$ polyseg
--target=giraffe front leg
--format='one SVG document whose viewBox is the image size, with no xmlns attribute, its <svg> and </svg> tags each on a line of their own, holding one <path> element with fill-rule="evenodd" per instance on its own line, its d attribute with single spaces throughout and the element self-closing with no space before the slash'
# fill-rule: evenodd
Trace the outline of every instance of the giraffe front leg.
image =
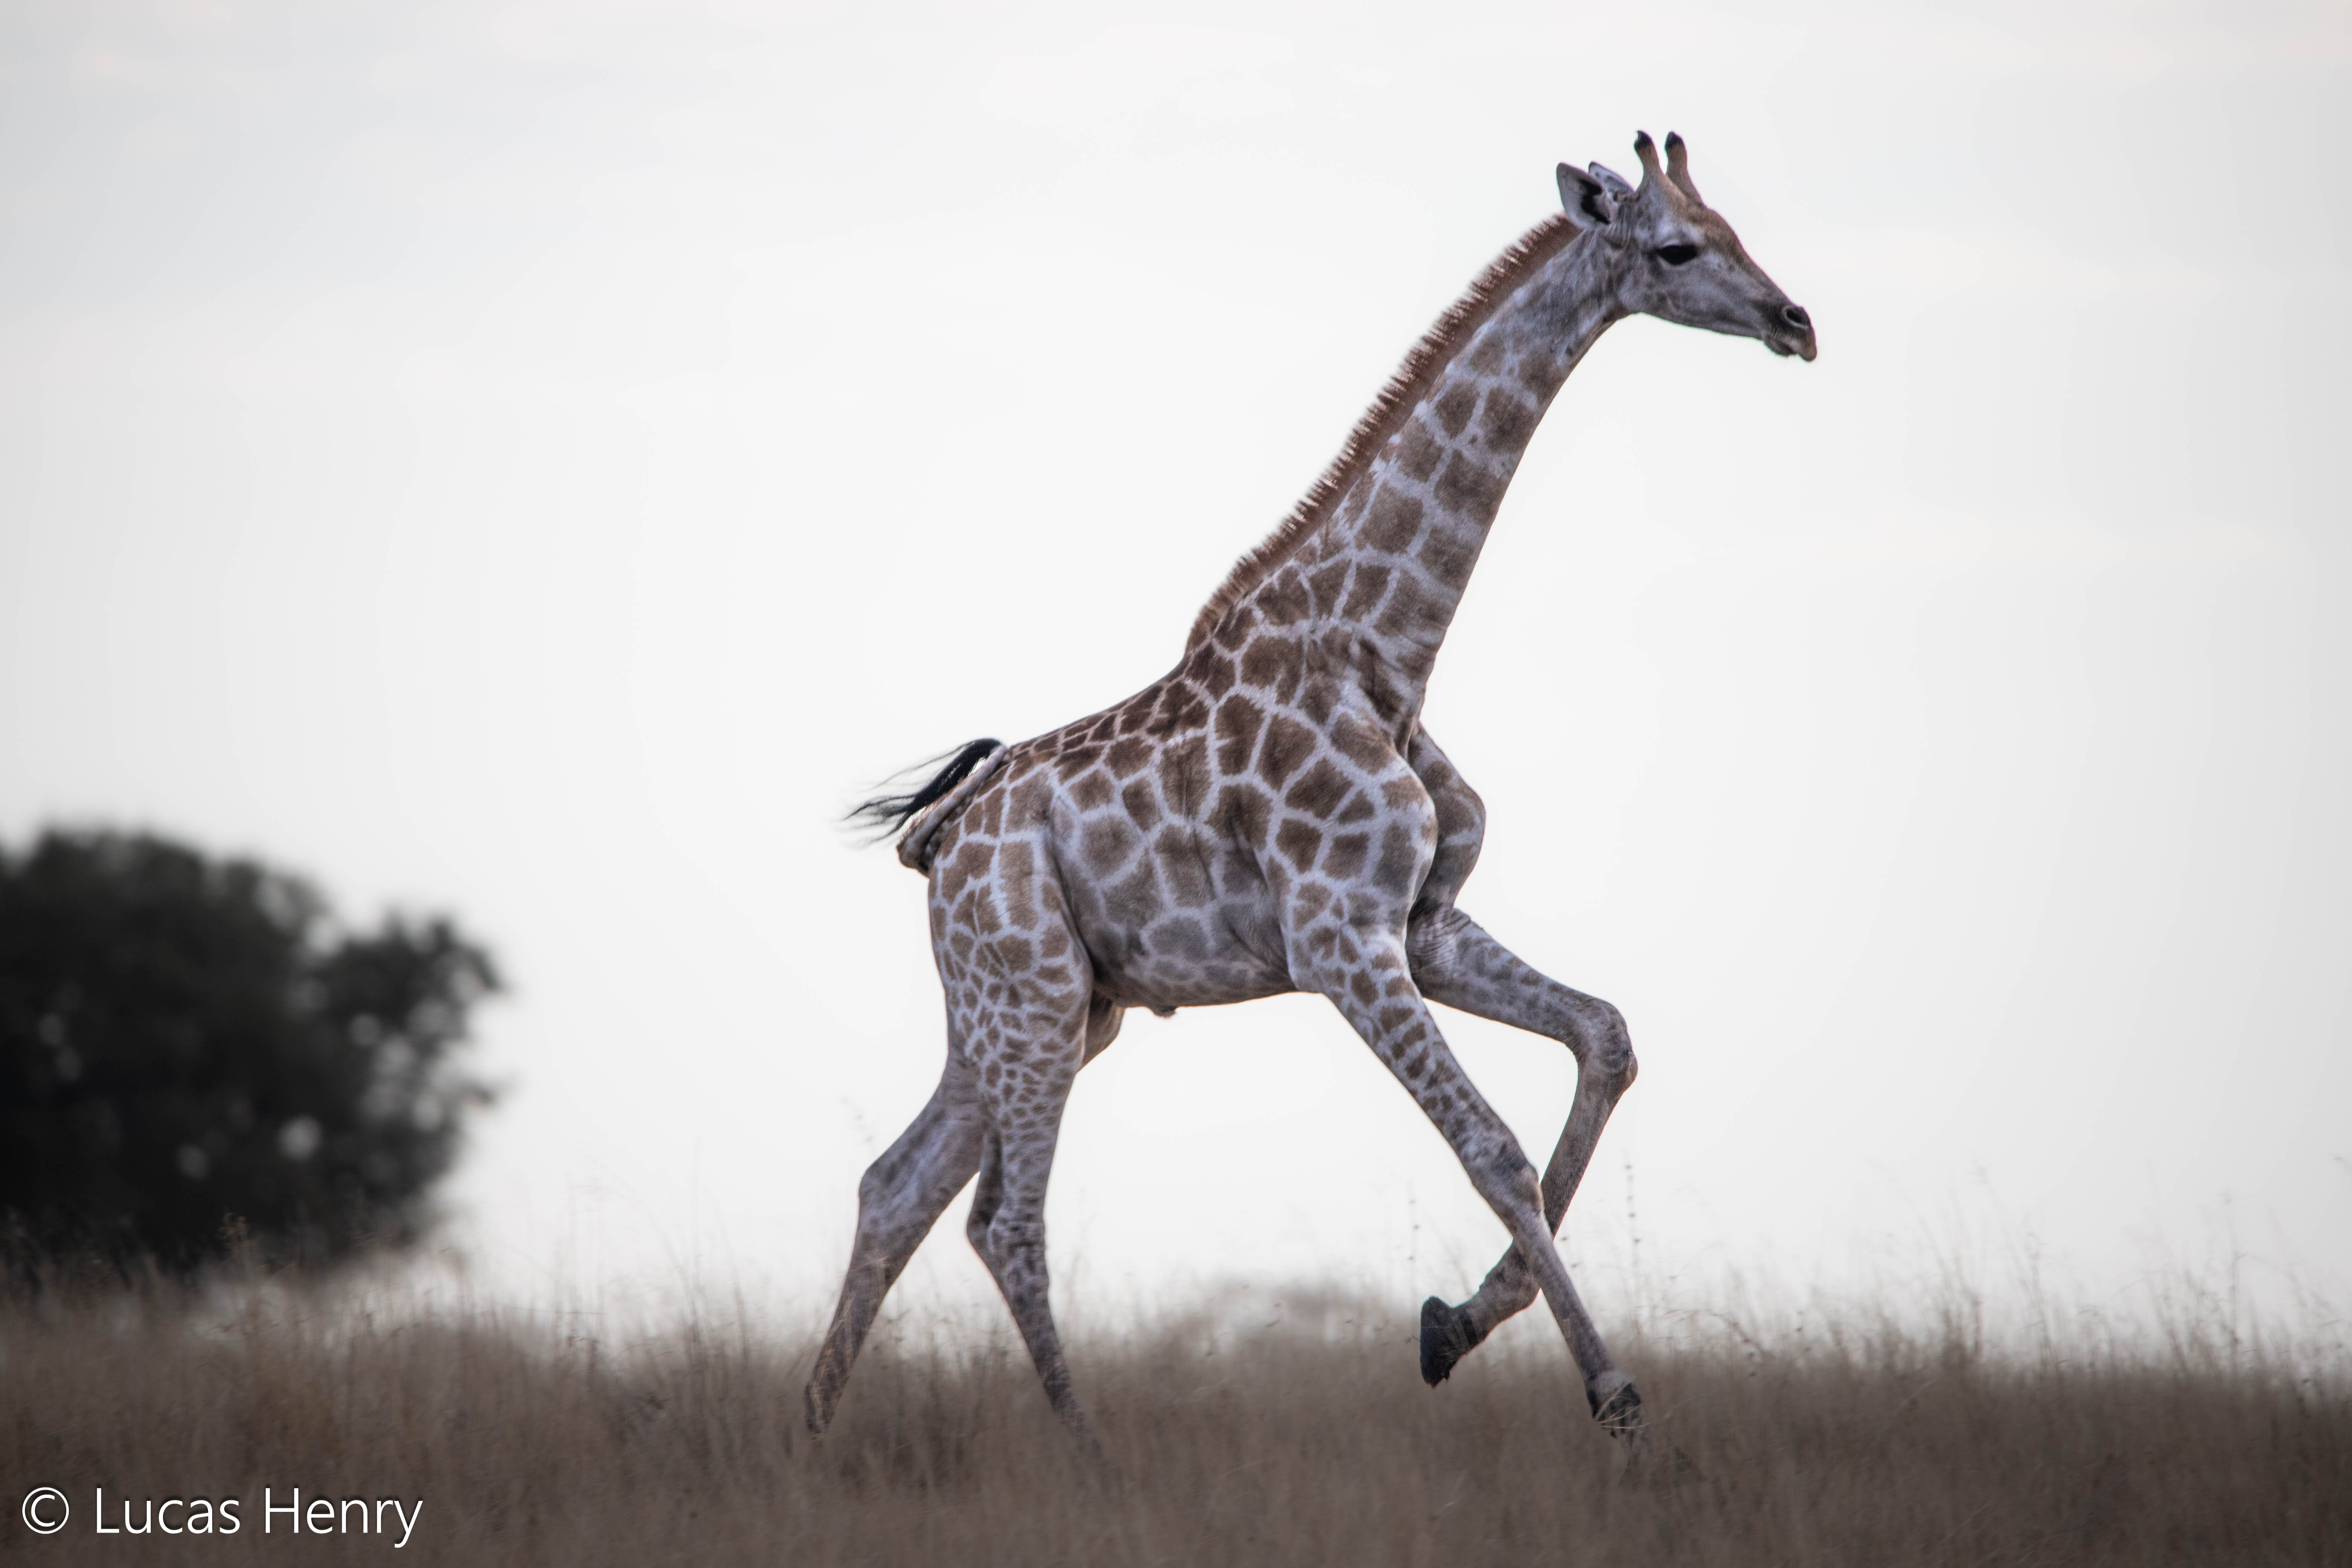
<svg viewBox="0 0 2352 1568">
<path fill-rule="evenodd" d="M 1569 1047 L 1578 1064 L 1576 1098 L 1541 1182 L 1547 1232 L 1556 1237 L 1613 1107 L 1636 1077 L 1637 1064 L 1622 1015 L 1612 1005 L 1551 980 L 1520 960 L 1465 914 L 1449 907 L 1414 923 L 1408 946 L 1414 979 L 1428 999 L 1558 1040 Z M 1516 1244 L 1489 1272 L 1475 1295 L 1457 1309 L 1433 1295 L 1422 1307 L 1422 1375 L 1433 1387 L 1500 1323 L 1534 1302 L 1540 1289 L 1536 1276 Z"/>
<path fill-rule="evenodd" d="M 1486 1199 L 1510 1233 L 1514 1254 L 1522 1258 L 1553 1314 L 1583 1379 L 1591 1412 L 1613 1437 L 1639 1438 L 1643 1431 L 1640 1396 L 1630 1378 L 1616 1367 L 1567 1272 L 1546 1218 L 1543 1185 L 1507 1126 L 1463 1072 L 1436 1026 L 1409 968 L 1402 941 L 1396 941 L 1390 951 L 1371 953 L 1368 971 L 1337 973 L 1318 986 L 1344 1014 L 1446 1138 L 1479 1194 Z"/>
<path fill-rule="evenodd" d="M 870 1165 L 860 1183 L 858 1226 L 850 1261 L 834 1317 L 803 1394 L 805 1421 L 811 1434 L 822 1434 L 834 1415 L 856 1358 L 886 1294 L 940 1214 L 971 1177 L 980 1162 L 982 1122 L 975 1075 L 951 1045 L 940 1083 L 925 1109 L 886 1152 Z"/>
</svg>

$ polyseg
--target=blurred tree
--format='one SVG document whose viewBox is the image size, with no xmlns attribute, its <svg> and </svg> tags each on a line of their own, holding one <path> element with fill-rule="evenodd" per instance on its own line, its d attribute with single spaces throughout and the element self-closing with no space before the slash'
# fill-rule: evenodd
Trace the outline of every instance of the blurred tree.
<svg viewBox="0 0 2352 1568">
<path fill-rule="evenodd" d="M 467 1112 L 490 1097 L 452 1064 L 472 1005 L 499 985 L 489 957 L 445 921 L 390 919 L 373 934 L 341 932 L 307 883 L 245 860 L 218 861 L 153 836 L 49 831 L 21 857 L 0 848 L 0 1207 L 18 1247 L 42 1256 L 94 1250 L 119 1258 L 143 1253 L 182 1271 L 226 1250 L 234 1235 L 248 1235 L 271 1256 L 323 1263 L 367 1243 L 413 1240 L 427 1226 L 426 1190 L 453 1163 Z"/>
</svg>

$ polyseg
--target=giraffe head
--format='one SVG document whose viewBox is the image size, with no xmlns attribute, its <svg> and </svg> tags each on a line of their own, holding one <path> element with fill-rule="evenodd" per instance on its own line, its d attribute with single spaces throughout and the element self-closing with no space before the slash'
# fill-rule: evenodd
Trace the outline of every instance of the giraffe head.
<svg viewBox="0 0 2352 1568">
<path fill-rule="evenodd" d="M 1562 200 L 1570 216 L 1620 258 L 1618 299 L 1626 313 L 1645 313 L 1674 322 L 1731 335 L 1759 338 L 1777 354 L 1811 361 L 1817 353 L 1814 327 L 1806 310 L 1793 303 L 1748 257 L 1728 224 L 1703 202 L 1689 174 L 1686 146 L 1677 133 L 1666 136 L 1663 168 L 1657 146 L 1642 132 L 1633 144 L 1643 173 L 1638 189 L 1598 163 L 1582 171 L 1562 163 L 1557 171 Z"/>
</svg>

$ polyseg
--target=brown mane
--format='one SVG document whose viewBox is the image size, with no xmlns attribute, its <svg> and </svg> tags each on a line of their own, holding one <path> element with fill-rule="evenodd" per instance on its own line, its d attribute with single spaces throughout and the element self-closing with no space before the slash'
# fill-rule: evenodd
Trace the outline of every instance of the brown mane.
<svg viewBox="0 0 2352 1568">
<path fill-rule="evenodd" d="M 1529 273 L 1583 231 L 1567 214 L 1555 214 L 1535 226 L 1497 257 L 1417 342 L 1354 426 L 1336 457 L 1266 539 L 1241 557 L 1196 617 L 1187 637 L 1187 649 L 1201 642 L 1229 610 L 1299 548 L 1370 463 L 1457 352 Z"/>
</svg>

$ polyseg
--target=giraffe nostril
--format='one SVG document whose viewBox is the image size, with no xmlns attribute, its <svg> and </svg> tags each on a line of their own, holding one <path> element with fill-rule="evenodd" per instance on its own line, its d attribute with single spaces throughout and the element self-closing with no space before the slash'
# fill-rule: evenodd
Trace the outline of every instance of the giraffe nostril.
<svg viewBox="0 0 2352 1568">
<path fill-rule="evenodd" d="M 1790 325 L 1802 329 L 1811 329 L 1811 323 L 1808 312 L 1801 307 L 1792 304 L 1784 307 L 1780 313 L 1784 321 Z"/>
</svg>

